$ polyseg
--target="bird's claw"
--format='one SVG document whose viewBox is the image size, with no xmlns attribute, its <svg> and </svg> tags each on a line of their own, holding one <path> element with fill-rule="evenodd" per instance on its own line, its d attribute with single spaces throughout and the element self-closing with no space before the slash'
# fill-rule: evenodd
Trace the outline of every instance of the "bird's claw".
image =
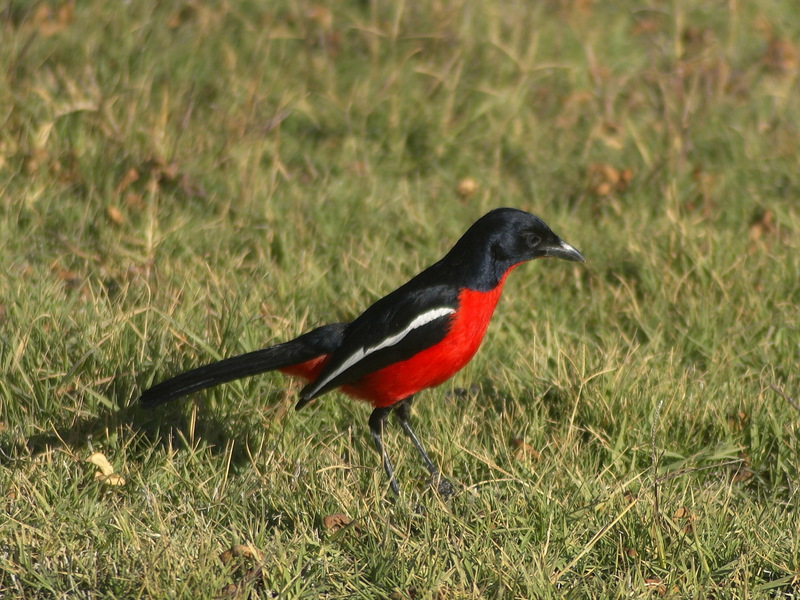
<svg viewBox="0 0 800 600">
<path fill-rule="evenodd" d="M 448 500 L 456 494 L 456 488 L 450 481 L 443 477 L 439 476 L 432 478 L 430 483 L 431 487 L 435 487 L 443 500 Z"/>
</svg>

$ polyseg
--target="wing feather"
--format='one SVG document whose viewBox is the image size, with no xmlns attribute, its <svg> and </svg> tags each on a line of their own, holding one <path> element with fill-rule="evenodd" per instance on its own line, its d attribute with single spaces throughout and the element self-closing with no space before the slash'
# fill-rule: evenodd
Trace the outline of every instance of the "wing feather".
<svg viewBox="0 0 800 600">
<path fill-rule="evenodd" d="M 355 382 L 365 375 L 397 362 L 405 360 L 442 340 L 447 332 L 450 321 L 457 308 L 457 291 L 451 286 L 431 286 L 415 291 L 401 288 L 375 303 L 347 327 L 341 346 L 332 355 L 316 379 L 301 390 L 297 409 L 324 393 L 343 385 Z"/>
</svg>

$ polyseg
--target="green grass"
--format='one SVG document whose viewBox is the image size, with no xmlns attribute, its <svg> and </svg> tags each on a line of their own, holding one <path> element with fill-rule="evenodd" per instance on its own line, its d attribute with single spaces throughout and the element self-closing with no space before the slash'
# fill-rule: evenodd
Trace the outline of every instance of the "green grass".
<svg viewBox="0 0 800 600">
<path fill-rule="evenodd" d="M 74 5 L 10 0 L 0 10 L 0 425 L 0 596 L 11 598 L 552 598 L 778 598 L 797 594 L 800 575 L 800 414 L 789 400 L 800 401 L 800 27 L 794 2 L 467 2 L 78 2 Z M 350 317 L 440 256 L 475 219 L 497 205 L 533 210 L 588 257 L 586 266 L 542 261 L 513 272 L 481 352 L 461 374 L 415 403 L 415 426 L 434 459 L 462 491 L 446 503 L 432 495 L 411 444 L 393 426 L 386 440 L 405 494 L 393 502 L 366 428 L 369 407 L 333 394 L 296 414 L 293 383 L 275 374 L 231 384 L 157 411 L 143 412 L 134 403 L 141 389 L 179 370 L 290 338 L 311 326 Z M 127 483 L 118 487 L 94 481 L 91 452 L 103 452 Z M 238 543 L 257 549 L 261 560 L 221 563 L 220 554 Z M 336 532 L 325 526 L 325 516 L 343 512 L 354 524 Z M 464 177 L 479 183 L 474 194 L 462 198 L 455 189 Z M 512 441 L 521 440 L 539 454 L 521 452 Z"/>
</svg>

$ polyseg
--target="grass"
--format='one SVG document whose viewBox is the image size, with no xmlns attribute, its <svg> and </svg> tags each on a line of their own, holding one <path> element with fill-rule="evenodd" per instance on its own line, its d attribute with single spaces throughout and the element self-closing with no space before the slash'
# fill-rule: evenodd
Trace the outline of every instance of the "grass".
<svg viewBox="0 0 800 600">
<path fill-rule="evenodd" d="M 798 358 L 800 354 L 800 93 L 800 29 L 791 0 L 720 2 L 374 2 L 9 2 L 0 11 L 0 374 L 0 596 L 26 598 L 528 598 L 573 597 L 775 598 L 795 595 L 800 565 Z M 393 427 L 386 438 L 405 495 L 393 502 L 366 430 L 369 407 L 332 395 L 295 414 L 293 384 L 276 374 L 232 384 L 155 412 L 141 411 L 134 402 L 142 388 L 184 368 L 284 340 L 316 324 L 348 318 L 437 258 L 486 210 L 503 204 L 533 210 L 588 257 L 587 266 L 541 261 L 513 273 L 481 352 L 452 382 L 422 394 L 415 406 L 416 427 L 434 459 L 462 491 L 445 503 L 430 492 L 413 449 Z M 91 453 L 103 452 L 125 485 L 96 481 Z M 219 555 L 238 544 L 250 549 L 224 564 Z M 351 524 L 339 529 L 326 518 L 339 513 Z M 470 194 L 455 191 L 466 178 L 478 185 Z"/>
</svg>

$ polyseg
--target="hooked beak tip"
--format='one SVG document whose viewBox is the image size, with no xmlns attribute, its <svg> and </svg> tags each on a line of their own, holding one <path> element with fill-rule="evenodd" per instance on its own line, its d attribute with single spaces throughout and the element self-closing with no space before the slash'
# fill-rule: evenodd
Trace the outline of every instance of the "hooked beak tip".
<svg viewBox="0 0 800 600">
<path fill-rule="evenodd" d="M 571 261 L 585 263 L 586 261 L 583 255 L 575 248 L 562 240 L 559 245 L 548 249 L 546 256 Z"/>
</svg>

